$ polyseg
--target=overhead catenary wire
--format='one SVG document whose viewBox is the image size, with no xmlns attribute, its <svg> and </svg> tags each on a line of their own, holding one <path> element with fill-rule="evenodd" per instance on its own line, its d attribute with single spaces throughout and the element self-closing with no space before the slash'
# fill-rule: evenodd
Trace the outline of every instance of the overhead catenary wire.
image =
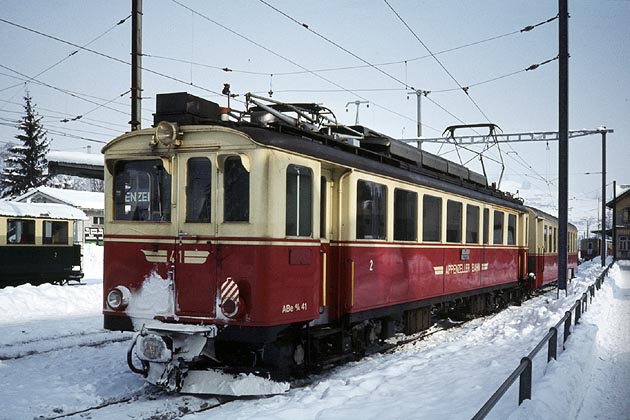
<svg viewBox="0 0 630 420">
<path fill-rule="evenodd" d="M 319 73 L 359 69 L 364 68 L 368 68 L 374 65 L 379 67 L 402 64 L 433 57 L 429 54 L 421 56 L 392 61 L 382 62 L 371 64 L 352 65 L 344 66 L 321 68 L 309 70 L 283 71 L 255 71 L 239 69 L 232 66 L 221 66 L 164 56 L 156 54 L 142 53 L 143 57 L 178 62 L 189 65 L 193 65 L 221 71 L 228 73 L 232 72 L 252 75 L 267 76 L 274 73 L 274 76 L 285 76 L 307 74 L 311 71 Z M 456 51 L 507 37 L 516 34 L 528 32 L 534 29 L 557 19 L 557 16 L 551 18 L 535 24 L 526 26 L 521 29 L 494 36 L 435 52 L 436 56 Z M 519 72 L 497 77 L 497 79 L 506 77 Z M 493 80 L 478 83 L 475 85 L 486 83 Z"/>
<path fill-rule="evenodd" d="M 13 26 L 54 40 L 97 55 L 131 67 L 131 63 L 104 53 L 100 52 L 90 48 L 84 47 L 52 35 L 12 22 L 0 17 L 0 21 Z M 187 81 L 171 76 L 165 74 L 146 67 L 141 67 L 142 70 L 155 75 L 188 85 L 215 95 L 221 95 L 219 92 L 209 89 L 203 87 Z"/>
<path fill-rule="evenodd" d="M 490 119 L 477 103 L 470 95 L 467 89 L 463 87 L 460 83 L 453 75 L 444 65 L 431 50 L 408 24 L 402 17 L 391 5 L 387 0 L 383 0 L 385 3 L 395 15 L 414 37 L 427 51 L 439 65 L 467 96 L 478 110 L 489 123 Z"/>
<path fill-rule="evenodd" d="M 291 59 L 281 54 L 238 32 L 207 16 L 193 9 L 177 0 L 171 0 L 172 2 L 202 18 L 212 23 L 246 41 L 291 64 L 318 78 L 339 88 L 363 100 L 369 100 L 353 91 L 311 70 Z M 411 121 L 415 121 L 415 120 L 405 115 L 381 105 L 374 101 L 370 100 L 372 105 L 383 110 Z"/>
<path fill-rule="evenodd" d="M 82 46 L 84 48 L 92 44 L 98 40 L 102 38 L 113 30 L 127 21 L 131 16 L 130 14 L 125 18 L 120 20 L 114 25 Z M 53 64 L 49 66 L 32 77 L 32 78 L 36 78 L 56 67 L 76 54 L 80 51 L 80 49 L 76 49 L 66 56 Z M 0 92 L 21 85 L 21 83 L 19 84 L 0 89 Z"/>
</svg>

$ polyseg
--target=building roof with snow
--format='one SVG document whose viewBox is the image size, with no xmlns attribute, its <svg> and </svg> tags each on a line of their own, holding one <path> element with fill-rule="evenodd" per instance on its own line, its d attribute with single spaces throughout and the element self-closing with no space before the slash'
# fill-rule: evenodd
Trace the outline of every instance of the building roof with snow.
<svg viewBox="0 0 630 420">
<path fill-rule="evenodd" d="M 87 220 L 86 214 L 82 211 L 69 205 L 52 203 L 25 203 L 12 201 L 0 200 L 0 216 L 15 217 L 28 217 L 39 218 L 58 219 L 81 220 Z"/>
<path fill-rule="evenodd" d="M 93 192 L 61 189 L 43 186 L 34 189 L 15 198 L 14 201 L 23 202 L 32 202 L 37 201 L 41 202 L 42 198 L 54 203 L 65 204 L 81 209 L 86 210 L 90 209 L 95 210 L 104 210 L 104 193 L 100 192 Z"/>
<path fill-rule="evenodd" d="M 101 154 L 96 154 L 77 152 L 72 152 L 52 151 L 47 154 L 48 168 L 50 174 L 55 175 L 69 175 L 102 180 L 104 177 L 104 156 Z"/>
</svg>

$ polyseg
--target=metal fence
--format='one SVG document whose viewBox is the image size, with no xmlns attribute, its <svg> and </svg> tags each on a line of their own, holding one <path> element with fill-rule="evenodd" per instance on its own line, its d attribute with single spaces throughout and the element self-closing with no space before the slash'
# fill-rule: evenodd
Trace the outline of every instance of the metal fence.
<svg viewBox="0 0 630 420">
<path fill-rule="evenodd" d="M 611 264 L 598 276 L 596 280 L 571 307 L 557 324 L 551 327 L 549 331 L 536 346 L 527 356 L 522 358 L 519 365 L 500 386 L 497 390 L 475 415 L 472 420 L 480 420 L 486 417 L 516 381 L 519 380 L 519 393 L 518 404 L 520 405 L 524 400 L 531 399 L 532 391 L 532 377 L 533 359 L 543 348 L 547 347 L 547 363 L 557 357 L 558 341 L 558 335 L 561 330 L 563 341 L 563 348 L 571 332 L 571 326 L 573 322 L 577 325 L 583 313 L 587 311 L 589 302 L 592 302 L 596 290 L 599 290 L 607 274 Z"/>
</svg>

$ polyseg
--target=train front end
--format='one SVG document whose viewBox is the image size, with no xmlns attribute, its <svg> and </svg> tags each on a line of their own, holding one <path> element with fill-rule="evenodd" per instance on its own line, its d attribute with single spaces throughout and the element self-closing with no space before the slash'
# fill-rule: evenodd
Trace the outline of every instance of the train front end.
<svg viewBox="0 0 630 420">
<path fill-rule="evenodd" d="M 285 377 L 304 366 L 304 345 L 294 332 L 319 315 L 319 291 L 315 280 L 322 275 L 316 260 L 321 245 L 312 239 L 286 238 L 273 221 L 284 204 L 285 186 L 267 178 L 277 173 L 275 166 L 288 164 L 241 132 L 221 124 L 217 114 L 217 123 L 181 125 L 171 122 L 158 122 L 155 128 L 136 131 L 118 137 L 104 148 L 105 160 L 106 219 L 104 261 L 104 325 L 107 330 L 136 331 L 128 355 L 129 368 L 145 377 L 147 381 L 170 390 L 192 393 L 250 395 L 279 393 L 288 390 L 288 383 L 268 379 Z M 190 97 L 169 97 L 167 105 L 180 101 L 184 108 L 190 108 Z M 200 106 L 219 107 L 207 101 Z"/>
</svg>

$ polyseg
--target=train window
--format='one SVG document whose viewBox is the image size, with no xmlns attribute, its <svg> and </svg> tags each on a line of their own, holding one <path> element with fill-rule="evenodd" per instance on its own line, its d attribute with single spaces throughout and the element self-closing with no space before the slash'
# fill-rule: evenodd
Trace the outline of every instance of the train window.
<svg viewBox="0 0 630 420">
<path fill-rule="evenodd" d="M 447 200 L 447 225 L 446 240 L 447 242 L 460 243 L 462 238 L 462 203 L 450 200 Z"/>
<path fill-rule="evenodd" d="M 515 245 L 516 243 L 516 215 L 512 214 L 508 214 L 508 229 L 507 234 L 508 232 L 507 243 L 509 245 Z"/>
<path fill-rule="evenodd" d="M 386 207 L 386 186 L 371 182 L 359 180 L 357 184 L 357 214 L 356 235 L 357 239 L 385 239 Z"/>
<path fill-rule="evenodd" d="M 394 189 L 394 240 L 403 241 L 416 241 L 417 237 L 417 193 L 400 189 Z"/>
<path fill-rule="evenodd" d="M 236 222 L 249 221 L 249 174 L 243 165 L 239 156 L 230 156 L 225 159 L 224 168 L 224 221 L 229 222 Z"/>
<path fill-rule="evenodd" d="M 547 225 L 544 225 L 544 233 L 543 237 L 544 243 L 544 252 L 548 252 L 548 238 L 547 229 Z"/>
<path fill-rule="evenodd" d="M 437 242 L 441 241 L 442 199 L 434 196 L 425 195 L 423 198 L 423 241 L 432 242 Z"/>
<path fill-rule="evenodd" d="M 489 214 L 490 210 L 486 208 L 483 213 L 483 244 L 488 244 L 489 242 Z"/>
<path fill-rule="evenodd" d="M 479 237 L 479 206 L 466 205 L 466 243 L 478 243 Z"/>
<path fill-rule="evenodd" d="M 7 244 L 35 244 L 35 220 L 7 219 Z"/>
<path fill-rule="evenodd" d="M 205 158 L 192 158 L 187 161 L 186 209 L 186 222 L 210 222 L 211 210 L 211 163 L 209 159 Z"/>
<path fill-rule="evenodd" d="M 153 160 L 129 161 L 120 161 L 116 163 L 114 171 L 114 220 L 149 221 L 170 221 L 171 207 L 171 176 L 165 169 L 161 160 Z"/>
<path fill-rule="evenodd" d="M 493 244 L 503 244 L 503 236 L 504 214 L 502 211 L 496 211 L 495 209 L 494 214 Z"/>
<path fill-rule="evenodd" d="M 293 165 L 289 165 L 287 169 L 286 182 L 286 236 L 311 236 L 312 232 L 312 192 L 313 188 L 312 183 L 312 171 L 310 168 Z"/>
<path fill-rule="evenodd" d="M 554 227 L 553 230 L 553 252 L 557 252 L 557 228 Z"/>
<path fill-rule="evenodd" d="M 68 222 L 56 221 L 44 221 L 43 224 L 43 239 L 42 237 L 43 244 L 68 244 Z"/>
</svg>

